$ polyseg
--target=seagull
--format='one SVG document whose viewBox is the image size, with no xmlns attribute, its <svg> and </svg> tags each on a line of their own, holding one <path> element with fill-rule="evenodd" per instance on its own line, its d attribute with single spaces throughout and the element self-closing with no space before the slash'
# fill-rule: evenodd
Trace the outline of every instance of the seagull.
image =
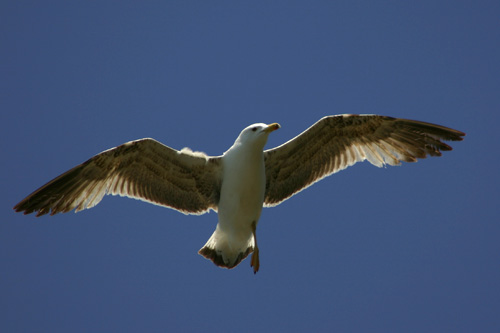
<svg viewBox="0 0 500 333">
<path fill-rule="evenodd" d="M 182 213 L 200 215 L 212 210 L 218 213 L 218 223 L 213 233 L 198 253 L 220 267 L 232 269 L 252 252 L 250 264 L 255 274 L 260 268 L 256 231 L 262 208 L 275 206 L 325 177 L 365 160 L 378 167 L 416 161 L 427 156 L 441 156 L 441 151 L 448 151 L 453 149 L 440 140 L 461 141 L 465 133 L 439 125 L 423 122 L 377 115 L 360 115 L 345 114 L 324 117 L 293 139 L 273 149 L 264 150 L 269 134 L 281 127 L 276 122 L 269 125 L 259 123 L 248 126 L 239 135 L 232 146 L 221 156 L 211 156 L 185 148 L 179 151 L 150 138 L 146 138 L 128 142 L 100 153 L 57 177 L 28 196 L 15 206 L 13 210 L 27 214 L 37 212 L 36 216 L 88 209 L 98 204 L 106 194 L 125 196 L 174 209 Z"/>
</svg>

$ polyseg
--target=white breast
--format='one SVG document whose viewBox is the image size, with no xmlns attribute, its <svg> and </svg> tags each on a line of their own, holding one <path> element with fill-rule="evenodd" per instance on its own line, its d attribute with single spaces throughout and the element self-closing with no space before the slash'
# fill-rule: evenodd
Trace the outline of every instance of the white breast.
<svg viewBox="0 0 500 333">
<path fill-rule="evenodd" d="M 236 241 L 241 242 L 247 242 L 252 235 L 251 225 L 258 222 L 262 210 L 265 190 L 265 172 L 263 154 L 262 150 L 234 149 L 226 153 L 223 158 L 223 181 L 221 189 L 221 195 L 218 208 L 219 220 L 219 227 Z"/>
</svg>

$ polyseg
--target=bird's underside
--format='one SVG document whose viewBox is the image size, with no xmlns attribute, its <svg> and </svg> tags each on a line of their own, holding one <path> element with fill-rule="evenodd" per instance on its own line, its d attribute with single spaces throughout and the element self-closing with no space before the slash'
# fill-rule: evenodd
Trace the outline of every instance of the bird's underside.
<svg viewBox="0 0 500 333">
<path fill-rule="evenodd" d="M 33 213 L 37 216 L 83 210 L 97 205 L 106 194 L 125 196 L 174 209 L 186 214 L 204 214 L 211 209 L 217 211 L 221 201 L 224 176 L 223 159 L 237 149 L 243 152 L 259 150 L 264 172 L 263 181 L 264 195 L 261 206 L 274 206 L 278 204 L 323 178 L 361 161 L 367 160 L 374 165 L 380 167 L 386 164 L 399 165 L 401 161 L 410 162 L 429 156 L 441 156 L 441 152 L 453 149 L 442 141 L 461 141 L 465 133 L 435 124 L 375 115 L 339 115 L 324 117 L 305 131 L 286 143 L 273 149 L 263 150 L 269 133 L 279 128 L 279 125 L 254 124 L 243 130 L 231 148 L 222 156 L 211 156 L 185 149 L 178 151 L 151 139 L 139 139 L 105 151 L 57 177 L 28 196 L 14 207 L 16 212 Z M 250 240 L 246 242 L 234 262 L 229 263 L 224 260 L 225 253 L 219 250 L 215 241 L 212 249 L 203 247 L 199 254 L 213 261 L 216 266 L 233 268 L 250 253 L 254 252 L 251 262 L 255 273 L 259 267 L 255 221 Z"/>
<path fill-rule="evenodd" d="M 211 260 L 215 265 L 224 268 L 231 269 L 235 267 L 251 253 L 253 253 L 252 256 L 250 266 L 253 267 L 254 273 L 258 272 L 260 265 L 259 254 L 259 250 L 257 245 L 256 234 L 256 225 L 254 222 L 252 225 L 252 232 L 254 239 L 254 245 L 247 247 L 245 251 L 239 252 L 235 258 L 233 262 L 226 262 L 222 254 L 215 249 L 207 246 L 201 248 L 198 253 L 207 259 Z"/>
</svg>

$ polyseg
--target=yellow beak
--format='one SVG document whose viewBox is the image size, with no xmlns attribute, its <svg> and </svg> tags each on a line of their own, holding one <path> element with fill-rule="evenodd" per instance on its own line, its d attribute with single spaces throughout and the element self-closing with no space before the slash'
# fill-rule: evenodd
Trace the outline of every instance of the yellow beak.
<svg viewBox="0 0 500 333">
<path fill-rule="evenodd" d="M 269 133 L 276 130 L 280 128 L 280 125 L 277 123 L 273 123 L 269 125 L 263 130 L 268 133 Z"/>
</svg>

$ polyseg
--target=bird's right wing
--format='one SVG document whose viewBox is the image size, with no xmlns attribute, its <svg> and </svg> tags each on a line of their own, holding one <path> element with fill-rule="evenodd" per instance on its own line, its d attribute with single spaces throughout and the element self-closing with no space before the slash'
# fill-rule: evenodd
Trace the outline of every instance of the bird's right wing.
<svg viewBox="0 0 500 333">
<path fill-rule="evenodd" d="M 178 151 L 162 144 L 155 140 L 147 138 L 129 142 L 101 153 L 59 176 L 37 190 L 17 204 L 14 209 L 25 214 L 37 212 L 37 216 L 68 212 L 74 209 L 78 211 L 92 207 L 99 203 L 106 194 L 125 196 L 172 208 L 186 214 L 202 214 L 212 209 L 216 211 L 220 195 L 221 175 L 220 157 L 212 157 L 185 149 Z"/>
<path fill-rule="evenodd" d="M 459 131 L 442 126 L 418 121 L 375 115 L 338 115 L 324 117 L 298 136 L 278 147 L 264 151 L 266 175 L 266 181 L 265 206 L 272 206 L 276 205 L 325 177 L 361 161 L 367 160 L 374 165 L 380 167 L 386 164 L 393 165 L 399 165 L 401 161 L 414 162 L 419 158 L 424 158 L 428 155 L 435 156 L 440 156 L 442 151 L 453 149 L 440 140 L 460 141 L 465 134 Z"/>
</svg>

